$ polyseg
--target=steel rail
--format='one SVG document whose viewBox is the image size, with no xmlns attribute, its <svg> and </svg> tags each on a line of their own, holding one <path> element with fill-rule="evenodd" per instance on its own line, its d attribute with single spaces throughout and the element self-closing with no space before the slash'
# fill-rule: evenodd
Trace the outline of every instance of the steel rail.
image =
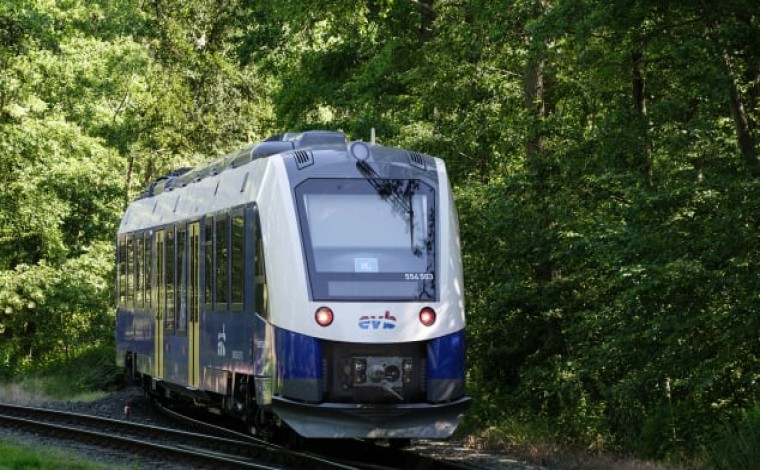
<svg viewBox="0 0 760 470">
<path fill-rule="evenodd" d="M 234 437 L 221 437 L 213 435 L 167 428 L 82 414 L 40 408 L 0 404 L 0 420 L 20 428 L 31 429 L 58 437 L 96 443 L 108 448 L 127 447 L 147 456 L 157 456 L 165 460 L 169 457 L 196 465 L 201 464 L 216 468 L 245 468 L 262 469 L 285 468 L 339 469 L 344 470 L 356 468 L 313 455 L 291 451 L 243 434 L 217 427 L 210 430 L 216 434 L 223 432 Z M 262 464 L 253 459 L 266 462 Z M 165 442 L 159 445 L 156 441 Z"/>
<path fill-rule="evenodd" d="M 59 438 L 72 439 L 91 444 L 96 444 L 110 448 L 117 444 L 121 450 L 126 449 L 136 451 L 148 458 L 160 457 L 161 459 L 174 458 L 182 462 L 205 465 L 215 468 L 245 468 L 261 470 L 273 470 L 283 468 L 248 461 L 221 454 L 214 454 L 189 448 L 183 448 L 178 446 L 164 445 L 129 437 L 65 425 L 0 414 L 0 421 L 10 424 L 17 428 L 32 430 Z"/>
<path fill-rule="evenodd" d="M 157 400 L 153 400 L 153 404 L 157 407 L 160 412 L 175 420 L 198 429 L 211 429 L 238 439 L 244 440 L 248 439 L 268 445 L 283 452 L 309 459 L 316 463 L 318 469 L 320 464 L 332 466 L 336 468 L 347 469 L 358 468 L 370 470 L 394 470 L 400 468 L 411 468 L 431 470 L 473 470 L 481 467 L 460 462 L 443 460 L 403 450 L 380 446 L 371 442 L 358 439 L 342 440 L 323 439 L 307 441 L 306 446 L 309 450 L 300 452 L 229 429 L 211 424 L 205 421 L 194 418 L 165 406 Z M 304 468 L 302 463 L 298 468 Z"/>
<path fill-rule="evenodd" d="M 360 468 L 367 468 L 364 466 L 360 467 L 331 460 L 323 456 L 309 452 L 299 452 L 277 444 L 246 434 L 241 433 L 225 427 L 219 426 L 200 420 L 193 418 L 164 406 L 159 400 L 152 400 L 152 404 L 162 413 L 173 419 L 184 423 L 197 429 L 209 430 L 215 433 L 228 436 L 242 441 L 255 443 L 275 451 L 279 454 L 293 456 L 300 460 L 299 465 L 312 467 L 315 463 L 317 468 L 332 468 L 346 470 L 350 470 Z"/>
</svg>

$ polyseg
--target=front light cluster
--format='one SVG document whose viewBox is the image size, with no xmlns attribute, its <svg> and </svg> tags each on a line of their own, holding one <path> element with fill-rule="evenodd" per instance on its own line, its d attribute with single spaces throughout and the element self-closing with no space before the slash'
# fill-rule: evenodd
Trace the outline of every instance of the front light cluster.
<svg viewBox="0 0 760 470">
<path fill-rule="evenodd" d="M 356 357 L 351 359 L 348 365 L 344 366 L 343 373 L 349 380 L 345 381 L 344 390 L 349 382 L 356 386 L 368 386 L 388 384 L 394 387 L 398 387 L 402 384 L 412 384 L 413 362 L 411 358 L 388 357 Z"/>
</svg>

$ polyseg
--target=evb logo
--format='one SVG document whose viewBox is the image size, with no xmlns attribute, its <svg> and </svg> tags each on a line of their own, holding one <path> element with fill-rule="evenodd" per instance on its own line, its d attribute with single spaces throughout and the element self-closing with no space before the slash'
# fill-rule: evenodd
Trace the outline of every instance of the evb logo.
<svg viewBox="0 0 760 470">
<path fill-rule="evenodd" d="M 368 316 L 366 315 L 359 318 L 359 328 L 364 330 L 393 329 L 396 327 L 396 317 L 391 315 L 387 310 L 383 316 Z"/>
</svg>

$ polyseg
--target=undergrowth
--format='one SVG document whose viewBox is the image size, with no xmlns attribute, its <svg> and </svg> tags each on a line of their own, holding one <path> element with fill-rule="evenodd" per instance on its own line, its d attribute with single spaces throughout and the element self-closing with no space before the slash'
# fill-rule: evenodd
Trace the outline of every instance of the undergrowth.
<svg viewBox="0 0 760 470">
<path fill-rule="evenodd" d="M 47 399 L 77 401 L 89 401 L 99 398 L 105 393 L 116 388 L 121 384 L 122 376 L 119 369 L 115 366 L 113 346 L 97 346 L 71 355 L 68 359 L 61 357 L 39 366 L 30 366 L 16 374 L 13 379 L 0 386 L 0 396 L 4 396 L 7 401 L 38 401 Z"/>
<path fill-rule="evenodd" d="M 707 447 L 706 451 L 711 467 L 722 470 L 747 469 L 756 469 L 760 461 L 760 403 L 758 403 L 740 416 L 736 422 L 725 423 L 718 427 L 715 438 Z"/>
</svg>

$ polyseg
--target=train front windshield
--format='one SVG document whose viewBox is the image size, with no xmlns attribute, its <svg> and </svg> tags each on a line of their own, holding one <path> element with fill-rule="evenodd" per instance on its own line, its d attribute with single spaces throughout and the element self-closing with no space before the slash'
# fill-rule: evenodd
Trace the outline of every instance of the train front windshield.
<svg viewBox="0 0 760 470">
<path fill-rule="evenodd" d="M 312 292 L 314 300 L 435 300 L 437 295 L 435 265 L 436 240 L 435 233 L 435 193 L 432 187 L 418 180 L 352 179 L 310 179 L 295 188 Z"/>
</svg>

